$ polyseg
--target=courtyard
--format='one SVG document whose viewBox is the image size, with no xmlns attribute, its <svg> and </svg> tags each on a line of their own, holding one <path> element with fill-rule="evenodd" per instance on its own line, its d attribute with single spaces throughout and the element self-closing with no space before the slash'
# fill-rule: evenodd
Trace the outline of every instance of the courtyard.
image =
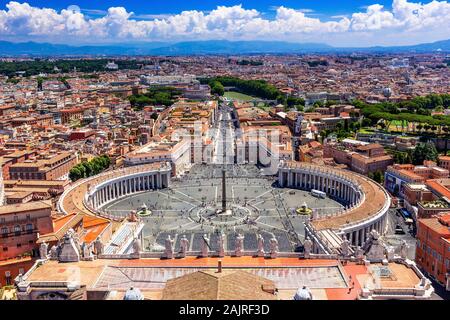
<svg viewBox="0 0 450 320">
<path fill-rule="evenodd" d="M 223 232 L 226 237 L 225 250 L 234 250 L 234 239 L 238 233 L 244 235 L 244 250 L 257 250 L 257 233 L 261 234 L 265 241 L 265 249 L 269 250 L 269 240 L 274 236 L 278 239 L 280 251 L 288 252 L 295 251 L 301 244 L 304 238 L 304 223 L 310 216 L 296 213 L 296 209 L 305 205 L 320 215 L 334 212 L 343 207 L 338 202 L 330 198 L 320 199 L 313 196 L 307 191 L 277 187 L 276 178 L 272 176 L 263 176 L 256 165 L 226 165 L 226 201 L 229 214 L 218 214 L 222 201 L 222 165 L 194 165 L 189 172 L 180 178 L 173 179 L 169 188 L 139 193 L 117 200 L 102 208 L 109 213 L 118 216 L 127 216 L 132 210 L 139 211 L 144 205 L 151 213 L 140 218 L 145 224 L 143 232 L 145 251 L 161 251 L 168 234 L 175 240 L 175 250 L 179 250 L 179 241 L 184 234 L 188 238 L 191 251 L 200 250 L 202 238 L 206 235 L 210 240 L 212 250 L 216 249 L 218 233 Z"/>
</svg>

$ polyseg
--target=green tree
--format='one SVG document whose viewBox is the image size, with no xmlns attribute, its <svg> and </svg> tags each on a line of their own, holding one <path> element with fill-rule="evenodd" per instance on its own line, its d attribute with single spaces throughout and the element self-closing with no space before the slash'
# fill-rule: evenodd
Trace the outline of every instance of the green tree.
<svg viewBox="0 0 450 320">
<path fill-rule="evenodd" d="M 364 118 L 362 121 L 362 127 L 368 127 L 372 125 L 372 121 L 368 118 Z"/>
<path fill-rule="evenodd" d="M 381 184 L 384 182 L 384 177 L 383 172 L 379 171 L 375 171 L 373 174 L 373 178 L 372 179 L 377 182 Z"/>
<path fill-rule="evenodd" d="M 223 96 L 224 92 L 225 92 L 224 87 L 219 81 L 213 81 L 209 84 L 211 88 L 211 93 L 214 94 L 221 96 Z"/>
<path fill-rule="evenodd" d="M 74 166 L 69 172 L 69 177 L 73 182 L 77 180 L 82 178 L 86 178 L 99 173 L 108 168 L 111 164 L 111 160 L 108 155 L 104 155 L 95 157 L 89 161 L 84 161 Z"/>
<path fill-rule="evenodd" d="M 72 182 L 74 182 L 82 178 L 82 174 L 80 170 L 78 168 L 74 167 L 69 171 L 69 178 L 70 178 Z"/>
<path fill-rule="evenodd" d="M 438 153 L 434 144 L 430 142 L 426 142 L 428 143 L 421 143 L 417 144 L 411 155 L 412 159 L 412 163 L 416 165 L 422 165 L 424 160 L 429 160 L 436 161 L 438 157 Z"/>
</svg>

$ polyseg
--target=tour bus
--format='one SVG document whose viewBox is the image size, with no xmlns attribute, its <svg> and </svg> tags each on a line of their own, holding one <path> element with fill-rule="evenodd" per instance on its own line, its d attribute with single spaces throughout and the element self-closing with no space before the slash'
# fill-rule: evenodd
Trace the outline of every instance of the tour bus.
<svg viewBox="0 0 450 320">
<path fill-rule="evenodd" d="M 316 196 L 314 197 L 322 198 L 322 199 L 326 197 L 326 193 L 318 190 L 312 189 L 311 191 L 311 195 Z"/>
</svg>

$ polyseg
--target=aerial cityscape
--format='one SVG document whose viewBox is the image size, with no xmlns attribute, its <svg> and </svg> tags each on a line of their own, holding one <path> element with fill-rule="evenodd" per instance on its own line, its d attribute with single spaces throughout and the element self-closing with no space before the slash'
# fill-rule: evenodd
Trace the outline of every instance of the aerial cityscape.
<svg viewBox="0 0 450 320">
<path fill-rule="evenodd" d="M 450 1 L 375 0 L 371 2 L 348 1 L 339 6 L 329 1 L 225 1 L 144 2 L 134 1 L 63 1 L 53 4 L 40 0 L 23 2 L 11 1 L 0 5 L 0 300 L 253 300 L 450 300 Z"/>
</svg>

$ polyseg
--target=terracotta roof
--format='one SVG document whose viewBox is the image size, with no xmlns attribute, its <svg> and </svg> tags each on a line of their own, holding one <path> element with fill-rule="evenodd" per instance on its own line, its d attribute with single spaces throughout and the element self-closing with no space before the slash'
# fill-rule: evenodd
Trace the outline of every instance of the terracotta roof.
<svg viewBox="0 0 450 320">
<path fill-rule="evenodd" d="M 163 291 L 162 300 L 276 300 L 276 295 L 263 291 L 263 286 L 275 288 L 273 281 L 267 279 L 241 270 L 224 270 L 220 272 L 209 271 L 200 271 L 182 276 L 168 281 Z"/>
<path fill-rule="evenodd" d="M 384 147 L 377 143 L 370 143 L 372 144 L 362 145 L 358 146 L 357 149 L 361 151 L 369 150 L 374 149 L 382 148 Z"/>
<path fill-rule="evenodd" d="M 110 221 L 104 218 L 98 217 L 89 216 L 85 215 L 83 218 L 83 228 L 86 232 L 86 233 L 82 239 L 81 239 L 83 242 L 90 243 L 96 240 L 99 235 L 110 225 Z"/>
<path fill-rule="evenodd" d="M 3 214 L 10 214 L 18 212 L 22 212 L 39 210 L 46 209 L 51 209 L 52 207 L 51 201 L 47 200 L 48 201 L 37 201 L 17 204 L 7 205 L 0 206 L 0 215 Z"/>
<path fill-rule="evenodd" d="M 440 222 L 447 226 L 450 226 L 450 214 L 444 214 L 439 217 Z M 450 235 L 450 231 L 449 229 L 449 233 Z"/>
<path fill-rule="evenodd" d="M 439 156 L 439 160 L 448 161 L 450 161 L 450 156 Z"/>
<path fill-rule="evenodd" d="M 427 218 L 419 219 L 419 225 L 422 224 L 437 233 L 442 237 L 449 237 L 450 235 L 450 228 L 441 223 L 437 217 L 430 217 L 432 218 Z M 450 216 L 450 214 L 447 215 Z"/>
<path fill-rule="evenodd" d="M 450 183 L 450 179 L 430 179 L 432 180 L 428 180 L 425 182 L 428 187 L 439 194 L 441 196 L 450 199 L 450 189 L 449 191 L 448 186 Z"/>
<path fill-rule="evenodd" d="M 50 242 L 59 241 L 70 228 L 72 228 L 80 222 L 83 218 L 83 214 L 77 214 L 74 213 L 64 216 L 58 218 L 53 221 L 53 232 L 46 234 L 40 236 L 36 243 Z"/>
<path fill-rule="evenodd" d="M 316 141 L 313 141 L 309 142 L 310 147 L 314 148 L 321 147 L 322 147 L 322 144 Z"/>
</svg>

